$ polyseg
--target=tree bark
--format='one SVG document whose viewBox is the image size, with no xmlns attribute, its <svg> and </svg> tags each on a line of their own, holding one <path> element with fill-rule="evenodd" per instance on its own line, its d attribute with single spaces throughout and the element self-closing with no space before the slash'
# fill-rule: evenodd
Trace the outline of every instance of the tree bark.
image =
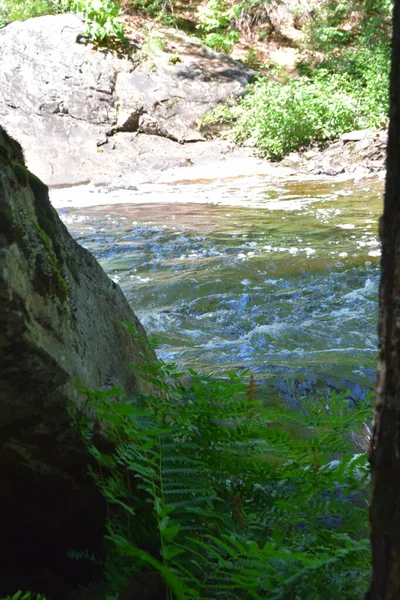
<svg viewBox="0 0 400 600">
<path fill-rule="evenodd" d="M 370 589 L 366 596 L 366 600 L 400 600 L 400 0 L 395 0 L 393 15 L 392 64 L 390 87 L 390 119 L 388 143 L 386 184 L 384 202 L 384 213 L 380 223 L 382 243 L 379 326 L 379 345 L 374 426 L 370 449 L 370 459 L 372 471 L 373 494 L 370 512 L 372 558 L 373 575 Z"/>
</svg>

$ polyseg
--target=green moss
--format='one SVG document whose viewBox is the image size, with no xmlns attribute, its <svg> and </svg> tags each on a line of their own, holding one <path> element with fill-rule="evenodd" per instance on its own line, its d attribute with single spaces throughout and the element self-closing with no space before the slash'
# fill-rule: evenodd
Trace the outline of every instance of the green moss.
<svg viewBox="0 0 400 600">
<path fill-rule="evenodd" d="M 0 206 L 0 213 L 1 233 L 5 238 L 8 244 L 17 243 L 23 251 L 26 249 L 26 243 L 23 230 L 20 224 L 16 222 L 14 218 L 11 210 L 9 206 L 4 204 Z"/>
<path fill-rule="evenodd" d="M 48 186 L 28 170 L 29 184 L 34 195 L 34 202 L 37 219 L 40 227 L 52 241 L 54 251 L 59 261 L 63 263 L 64 259 L 60 237 L 60 230 L 57 212 L 53 209 L 48 196 Z"/>
<path fill-rule="evenodd" d="M 8 206 L 0 205 L 0 212 L 1 232 L 5 237 L 8 243 L 13 243 L 15 240 L 15 226 L 10 208 Z"/>
<path fill-rule="evenodd" d="M 17 179 L 19 184 L 24 187 L 27 187 L 29 184 L 29 172 L 27 168 L 22 164 L 18 162 L 12 160 L 11 165 L 13 172 Z"/>
<path fill-rule="evenodd" d="M 40 202 L 46 198 L 48 202 L 48 186 L 41 181 L 41 179 L 29 171 L 28 170 L 29 184 L 34 194 L 36 201 Z"/>
<path fill-rule="evenodd" d="M 3 164 L 9 164 L 10 158 L 10 156 L 8 150 L 5 146 L 1 145 L 0 146 L 0 159 Z"/>
<path fill-rule="evenodd" d="M 64 262 L 64 257 L 62 249 L 62 243 L 60 239 L 60 230 L 57 213 L 51 205 L 48 195 L 48 186 L 41 181 L 41 180 L 27 169 L 28 183 L 34 195 L 34 204 L 37 220 L 36 229 L 43 246 L 46 251 L 46 255 L 38 255 L 36 258 L 36 291 L 43 296 L 55 296 L 63 302 L 67 299 L 68 293 L 68 286 L 62 274 L 62 269 Z"/>
<path fill-rule="evenodd" d="M 7 134 L 7 133 L 2 127 L 0 130 L 3 136 L 4 142 L 4 146 L 2 146 L 6 149 L 8 156 L 8 160 L 15 160 L 20 163 L 24 164 L 24 158 L 21 146 L 17 141 Z"/>
<path fill-rule="evenodd" d="M 0 160 L 6 158 L 20 186 L 30 186 L 34 196 L 34 204 L 37 220 L 34 226 L 45 251 L 37 254 L 35 261 L 35 289 L 41 296 L 56 296 L 63 303 L 68 297 L 68 286 L 62 274 L 62 268 L 64 261 L 57 214 L 51 205 L 48 196 L 48 188 L 39 178 L 34 175 L 24 166 L 22 153 L 18 144 L 3 131 L 6 147 L 0 145 Z M 29 253 L 32 248 L 27 248 L 24 230 L 20 223 L 15 219 L 10 206 L 3 204 L 0 207 L 0 214 L 1 232 L 8 244 L 17 243 L 22 250 Z M 17 154 L 16 158 L 21 160 L 10 160 L 10 148 L 13 155 Z"/>
<path fill-rule="evenodd" d="M 68 286 L 61 272 L 60 263 L 53 249 L 52 242 L 44 230 L 36 223 L 35 228 L 46 251 L 46 257 L 39 254 L 36 259 L 36 271 L 35 284 L 36 290 L 40 295 L 45 296 L 54 295 L 59 298 L 61 302 L 65 302 L 68 295 Z"/>
</svg>

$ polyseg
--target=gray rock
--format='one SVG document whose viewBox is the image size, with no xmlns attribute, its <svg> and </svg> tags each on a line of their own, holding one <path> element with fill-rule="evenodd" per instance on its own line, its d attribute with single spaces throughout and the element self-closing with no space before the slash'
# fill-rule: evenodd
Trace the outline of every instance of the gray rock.
<svg viewBox="0 0 400 600">
<path fill-rule="evenodd" d="M 59 578 L 69 548 L 84 548 L 93 542 L 99 544 L 104 520 L 104 505 L 86 470 L 88 458 L 79 432 L 70 426 L 70 407 L 94 420 L 87 408 L 87 396 L 76 388 L 76 381 L 91 389 L 104 390 L 117 386 L 133 397 L 153 390 L 150 384 L 143 381 L 130 363 L 141 365 L 154 363 L 155 357 L 147 343 L 144 331 L 120 289 L 103 271 L 93 256 L 74 241 L 49 202 L 47 187 L 24 167 L 22 153 L 18 145 L 0 128 L 0 529 L 7 544 L 0 545 L 0 593 L 9 592 L 5 583 L 9 574 L 20 565 L 27 571 L 53 566 Z M 131 322 L 140 336 L 136 340 L 121 326 L 120 322 Z M 26 582 L 21 578 L 17 588 L 33 589 L 34 579 Z M 93 422 L 95 432 L 101 439 L 101 424 Z"/>
<path fill-rule="evenodd" d="M 170 44 L 181 45 L 180 61 L 175 64 L 170 64 L 171 55 L 167 52 L 160 52 L 155 62 L 149 59 L 141 64 L 133 73 L 122 73 L 117 77 L 116 91 L 120 106 L 118 125 L 122 130 L 137 130 L 144 133 L 161 135 L 180 142 L 195 141 L 204 139 L 197 129 L 198 118 L 228 98 L 241 95 L 245 86 L 254 78 L 255 72 L 226 56 L 215 52 L 177 32 L 166 32 L 166 38 Z"/>
<path fill-rule="evenodd" d="M 334 162 L 332 163 L 334 164 L 323 164 L 319 173 L 330 176 L 335 176 L 345 172 L 345 168 L 342 164 L 338 164 Z"/>
<path fill-rule="evenodd" d="M 346 133 L 341 136 L 341 140 L 344 142 L 357 142 L 363 140 L 367 138 L 373 138 L 375 134 L 374 133 L 374 132 L 368 129 L 364 130 L 357 130 L 350 132 Z"/>
<path fill-rule="evenodd" d="M 119 143 L 120 136 L 127 133 L 140 133 L 163 136 L 181 143 L 203 139 L 197 128 L 197 119 L 222 101 L 243 94 L 244 88 L 256 73 L 233 60 L 210 50 L 188 37 L 171 31 L 164 32 L 167 46 L 165 51 L 152 58 L 143 59 L 139 66 L 137 54 L 122 58 L 107 50 L 97 50 L 89 43 L 82 41 L 83 23 L 77 16 L 64 14 L 11 23 L 0 31 L 0 118 L 3 125 L 23 146 L 29 168 L 50 185 L 73 184 L 83 183 L 95 176 L 110 175 L 110 159 L 103 155 L 112 153 L 112 169 L 117 173 L 129 173 L 137 162 L 136 136 L 131 136 L 129 146 Z M 179 48 L 179 61 L 171 64 L 171 52 L 176 53 Z"/>
</svg>

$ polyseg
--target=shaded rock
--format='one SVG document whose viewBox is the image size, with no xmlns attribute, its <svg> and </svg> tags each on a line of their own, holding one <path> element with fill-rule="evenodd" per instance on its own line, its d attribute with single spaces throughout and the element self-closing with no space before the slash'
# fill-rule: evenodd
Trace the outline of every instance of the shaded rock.
<svg viewBox="0 0 400 600">
<path fill-rule="evenodd" d="M 142 57 L 140 64 L 134 45 L 127 49 L 127 56 L 121 57 L 105 49 L 96 49 L 82 38 L 84 26 L 79 16 L 65 14 L 32 19 L 22 22 L 13 22 L 0 30 L 0 116 L 2 124 L 22 144 L 29 168 L 50 185 L 83 183 L 95 176 L 109 174 L 110 160 L 104 156 L 102 151 L 106 146 L 112 153 L 113 169 L 117 170 L 120 163 L 125 166 L 117 172 L 129 173 L 137 162 L 136 137 L 132 135 L 129 145 L 119 143 L 120 133 L 141 133 L 162 136 L 181 142 L 195 141 L 203 139 L 197 128 L 197 118 L 229 97 L 239 96 L 255 73 L 234 60 L 212 51 L 182 34 L 165 32 L 166 50 L 151 58 Z M 179 50 L 179 61 L 170 61 Z"/>
<path fill-rule="evenodd" d="M 0 546 L 0 595 L 23 588 L 46 591 L 47 583 L 58 598 L 54 587 L 66 588 L 82 582 L 79 561 L 67 561 L 67 551 L 72 548 L 100 550 L 104 519 L 104 503 L 87 472 L 88 458 L 78 431 L 70 425 L 69 407 L 86 414 L 86 396 L 77 390 L 76 380 L 91 389 L 107 389 L 116 385 L 133 397 L 153 390 L 129 364 L 134 363 L 141 365 L 155 361 L 154 353 L 147 346 L 144 331 L 119 287 L 108 278 L 92 255 L 73 240 L 49 202 L 47 186 L 25 168 L 21 148 L 0 128 L 0 495 L 0 527 L 3 542 Z M 119 324 L 124 321 L 132 322 L 139 336 L 136 340 Z"/>
</svg>

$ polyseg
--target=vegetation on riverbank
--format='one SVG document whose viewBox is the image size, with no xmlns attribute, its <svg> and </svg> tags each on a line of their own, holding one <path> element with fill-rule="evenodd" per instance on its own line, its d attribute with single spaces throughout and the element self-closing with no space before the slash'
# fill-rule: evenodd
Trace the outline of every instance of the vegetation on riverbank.
<svg viewBox="0 0 400 600">
<path fill-rule="evenodd" d="M 365 2 L 365 12 L 369 3 L 368 15 L 361 10 L 355 11 L 355 3 L 330 2 L 323 4 L 316 20 L 306 31 L 304 43 L 307 50 L 302 61 L 297 64 L 297 76 L 276 71 L 259 78 L 239 104 L 220 106 L 202 119 L 201 125 L 205 132 L 209 126 L 227 123 L 231 125 L 230 136 L 237 142 L 249 141 L 267 158 L 278 160 L 291 151 L 313 142 L 321 142 L 334 139 L 347 131 L 369 128 L 376 129 L 386 125 L 388 112 L 388 83 L 390 59 L 390 2 Z"/>
<path fill-rule="evenodd" d="M 366 48 L 353 57 L 355 61 L 342 70 L 336 67 L 331 70 L 322 66 L 311 71 L 306 75 L 294 78 L 284 75 L 279 82 L 264 76 L 250 87 L 249 93 L 238 103 L 229 106 L 220 105 L 211 113 L 201 119 L 201 129 L 205 131 L 216 124 L 231 124 L 230 137 L 237 143 L 249 142 L 258 149 L 264 157 L 279 161 L 283 156 L 312 142 L 322 142 L 335 139 L 341 134 L 358 129 L 376 129 L 385 124 L 388 98 L 387 93 L 388 62 L 386 50 L 374 52 Z"/>
<path fill-rule="evenodd" d="M 225 380 L 216 380 L 190 370 L 190 376 L 177 372 L 176 367 L 163 364 L 142 370 L 142 374 L 161 393 L 123 402 L 116 390 L 87 394 L 100 421 L 106 425 L 113 450 L 104 453 L 95 442 L 96 422 L 75 419 L 98 466 L 91 472 L 108 503 L 107 544 L 103 597 L 148 597 L 186 600 L 198 598 L 261 599 L 321 598 L 328 587 L 331 599 L 359 599 L 369 573 L 369 544 L 367 538 L 366 492 L 368 473 L 366 453 L 355 454 L 354 438 L 361 435 L 370 411 L 369 405 L 355 407 L 344 393 L 322 401 L 303 399 L 300 411 L 265 406 L 264 400 L 257 398 L 254 379 L 248 374 L 228 373 Z M 88 557 L 77 548 L 71 555 L 77 559 Z"/>
<path fill-rule="evenodd" d="M 205 5 L 194 2 L 191 6 L 190 20 L 176 0 L 137 0 L 120 4 L 112 0 L 3 0 L 0 4 L 0 15 L 5 20 L 22 19 L 43 14 L 71 11 L 81 13 L 87 24 L 86 34 L 92 39 L 102 42 L 113 36 L 124 39 L 123 22 L 128 22 L 132 14 L 146 14 L 160 23 L 188 29 L 212 48 L 228 53 L 246 37 L 255 45 L 250 47 L 244 60 L 261 73 L 241 102 L 218 106 L 213 113 L 201 119 L 200 126 L 206 135 L 212 135 L 222 125 L 230 130 L 225 134 L 238 143 L 246 143 L 254 146 L 267 158 L 278 160 L 291 151 L 311 143 L 333 140 L 346 131 L 369 128 L 375 129 L 386 125 L 388 110 L 388 80 L 390 53 L 390 26 L 391 0 L 369 0 L 345 2 L 326 0 L 306 7 L 302 1 L 284 2 L 246 0 L 238 3 L 211 0 Z M 262 62 L 257 58 L 260 44 L 267 48 L 271 40 L 285 37 L 284 21 L 290 18 L 300 34 L 297 41 L 283 39 L 282 45 L 289 44 L 297 46 L 299 59 L 295 66 L 296 72 L 289 73 Z"/>
</svg>

